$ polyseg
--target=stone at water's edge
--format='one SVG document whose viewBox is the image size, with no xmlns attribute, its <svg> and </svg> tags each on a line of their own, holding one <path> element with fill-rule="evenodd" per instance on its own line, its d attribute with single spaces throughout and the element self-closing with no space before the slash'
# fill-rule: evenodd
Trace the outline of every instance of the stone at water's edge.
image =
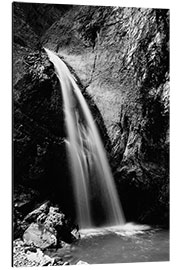
<svg viewBox="0 0 180 270">
<path fill-rule="evenodd" d="M 79 232 L 74 224 L 66 218 L 64 214 L 60 212 L 58 207 L 54 207 L 50 206 L 49 202 L 46 202 L 36 209 L 27 215 L 24 219 L 26 221 L 32 222 L 26 230 L 23 235 L 23 239 L 26 244 L 32 244 L 37 247 L 44 249 L 54 246 L 62 246 L 62 241 L 69 243 L 73 242 L 75 240 L 80 238 Z"/>
<path fill-rule="evenodd" d="M 43 254 L 43 252 L 39 249 L 37 249 L 37 252 L 32 252 L 28 251 L 27 254 L 27 259 L 30 261 L 38 263 L 39 265 L 40 266 L 53 265 L 54 261 L 54 259 L 49 257 L 49 256 Z"/>
<path fill-rule="evenodd" d="M 81 261 L 77 261 L 79 262 L 75 265 L 82 265 L 89 264 L 87 262 L 83 261 L 79 260 Z"/>
<path fill-rule="evenodd" d="M 33 244 L 37 247 L 44 249 L 51 246 L 55 246 L 57 244 L 57 240 L 55 235 L 48 231 L 43 231 L 43 229 L 36 223 L 32 223 L 25 232 L 23 236 L 23 239 L 26 244 L 31 245 L 29 244 Z"/>
<path fill-rule="evenodd" d="M 31 243 L 31 245 L 26 245 L 28 244 L 19 239 L 18 239 L 14 241 L 13 242 L 13 265 L 14 267 L 18 267 L 37 266 L 50 266 L 63 265 L 63 260 L 60 258 L 52 258 L 46 254 L 44 254 L 42 250 L 39 248 L 34 247 Z"/>
</svg>

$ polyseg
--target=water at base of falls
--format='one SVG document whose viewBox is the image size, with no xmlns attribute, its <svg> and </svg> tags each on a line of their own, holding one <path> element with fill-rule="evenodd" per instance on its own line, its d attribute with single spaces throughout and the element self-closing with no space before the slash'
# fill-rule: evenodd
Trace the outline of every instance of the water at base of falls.
<svg viewBox="0 0 180 270">
<path fill-rule="evenodd" d="M 102 235 L 113 234 L 111 233 L 123 236 L 129 236 L 137 234 L 142 234 L 146 231 L 151 229 L 151 227 L 147 225 L 144 225 L 132 223 L 127 223 L 124 225 L 119 225 L 108 227 L 95 228 L 87 229 L 82 229 L 79 231 L 81 236 L 81 238 L 85 238 L 90 237 Z"/>
<path fill-rule="evenodd" d="M 50 257 L 57 257 L 61 258 L 64 262 L 68 262 L 70 265 L 74 265 L 81 261 L 91 264 L 127 263 L 136 262 L 148 262 L 169 261 L 169 231 L 157 227 L 153 228 L 146 225 L 142 225 L 130 223 L 126 224 L 121 226 L 105 227 L 106 228 L 83 229 L 81 231 L 81 239 L 75 242 L 71 245 L 67 247 L 61 248 L 57 250 L 49 250 L 49 254 L 47 253 Z"/>
<path fill-rule="evenodd" d="M 56 54 L 45 48 L 50 60 L 53 64 L 60 82 L 62 93 L 64 108 L 64 112 L 67 135 L 66 143 L 69 160 L 69 165 L 72 176 L 73 187 L 75 196 L 76 206 L 78 219 L 77 221 L 81 229 L 93 228 L 100 224 L 104 226 L 116 226 L 125 224 L 125 219 L 115 186 L 112 174 L 106 156 L 104 148 L 95 123 L 87 104 L 80 90 L 68 68 L 65 64 Z"/>
</svg>

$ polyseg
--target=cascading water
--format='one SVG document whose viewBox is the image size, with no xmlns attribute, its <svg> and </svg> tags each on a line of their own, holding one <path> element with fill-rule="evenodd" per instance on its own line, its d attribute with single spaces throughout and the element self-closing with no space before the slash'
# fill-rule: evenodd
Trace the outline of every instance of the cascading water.
<svg viewBox="0 0 180 270">
<path fill-rule="evenodd" d="M 56 54 L 49 50 L 45 49 L 51 62 L 52 62 L 54 66 L 61 85 L 64 107 L 64 111 L 67 134 L 67 148 L 69 159 L 69 165 L 71 170 L 73 181 L 77 211 L 78 223 L 81 229 L 91 228 L 96 227 L 96 218 L 94 218 L 94 213 L 101 215 L 105 226 L 124 225 L 125 221 L 120 202 L 115 187 L 113 178 L 97 128 L 87 104 L 74 78 L 65 64 Z"/>
</svg>

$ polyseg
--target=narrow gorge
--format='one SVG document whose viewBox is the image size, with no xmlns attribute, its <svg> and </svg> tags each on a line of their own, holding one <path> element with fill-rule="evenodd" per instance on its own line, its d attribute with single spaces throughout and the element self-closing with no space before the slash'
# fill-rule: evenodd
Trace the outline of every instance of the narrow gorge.
<svg viewBox="0 0 180 270">
<path fill-rule="evenodd" d="M 103 6 L 92 6 L 24 3 L 14 2 L 12 6 L 13 24 L 13 160 L 13 266 L 33 266 L 79 264 L 164 261 L 169 260 L 169 10 L 163 9 Z"/>
</svg>

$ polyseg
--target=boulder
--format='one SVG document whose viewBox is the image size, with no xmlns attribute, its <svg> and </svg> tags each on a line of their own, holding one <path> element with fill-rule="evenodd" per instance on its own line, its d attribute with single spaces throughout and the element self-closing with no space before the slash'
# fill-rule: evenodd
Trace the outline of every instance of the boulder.
<svg viewBox="0 0 180 270">
<path fill-rule="evenodd" d="M 65 214 L 60 211 L 58 207 L 50 206 L 50 202 L 48 201 L 41 205 L 36 209 L 27 215 L 21 223 L 22 227 L 26 223 L 26 229 L 23 235 L 24 242 L 29 245 L 32 244 L 39 248 L 44 249 L 54 246 L 63 246 L 63 243 L 71 243 L 75 240 L 79 239 L 80 235 L 78 231 L 78 226 L 75 226 L 65 215 Z M 31 223 L 28 227 L 27 225 L 29 221 Z"/>
<path fill-rule="evenodd" d="M 48 207 L 50 203 L 51 202 L 47 201 L 41 205 L 36 209 L 28 214 L 24 219 L 25 221 L 30 222 L 35 222 L 40 215 L 42 218 L 42 215 L 46 216 L 49 210 L 49 207 Z"/>
<path fill-rule="evenodd" d="M 79 239 L 80 237 L 80 235 L 78 231 L 78 227 L 69 220 L 66 217 L 59 209 L 58 207 L 52 207 L 52 205 L 49 209 L 49 212 L 46 219 L 45 218 L 44 225 L 45 229 L 51 232 L 57 236 L 58 243 L 60 246 L 60 241 L 62 242 L 71 243 L 75 240 Z"/>
<path fill-rule="evenodd" d="M 23 187 L 22 185 L 18 185 L 14 188 L 13 201 L 13 206 L 14 204 L 13 213 L 13 230 L 14 228 L 13 238 L 16 239 L 22 236 L 24 232 L 28 227 L 30 223 L 24 220 L 24 216 L 28 215 L 27 214 L 32 208 L 36 202 L 39 196 L 39 193 L 36 191 L 27 187 Z"/>
<path fill-rule="evenodd" d="M 79 265 L 88 264 L 87 262 L 83 261 L 79 260 L 81 261 L 77 261 L 79 262 L 75 265 Z"/>
<path fill-rule="evenodd" d="M 27 259 L 30 261 L 38 263 L 39 266 L 43 266 L 52 265 L 54 264 L 54 259 L 49 257 L 49 256 L 44 254 L 44 253 L 39 249 L 38 248 L 36 253 L 28 251 L 27 254 Z"/>
<path fill-rule="evenodd" d="M 36 223 L 32 223 L 28 228 L 23 235 L 23 239 L 26 244 L 28 245 L 33 244 L 37 247 L 41 248 L 42 250 L 47 248 L 51 246 L 55 246 L 57 244 L 57 240 L 55 235 L 49 231 L 45 230 L 44 227 L 38 226 L 40 225 Z"/>
</svg>

